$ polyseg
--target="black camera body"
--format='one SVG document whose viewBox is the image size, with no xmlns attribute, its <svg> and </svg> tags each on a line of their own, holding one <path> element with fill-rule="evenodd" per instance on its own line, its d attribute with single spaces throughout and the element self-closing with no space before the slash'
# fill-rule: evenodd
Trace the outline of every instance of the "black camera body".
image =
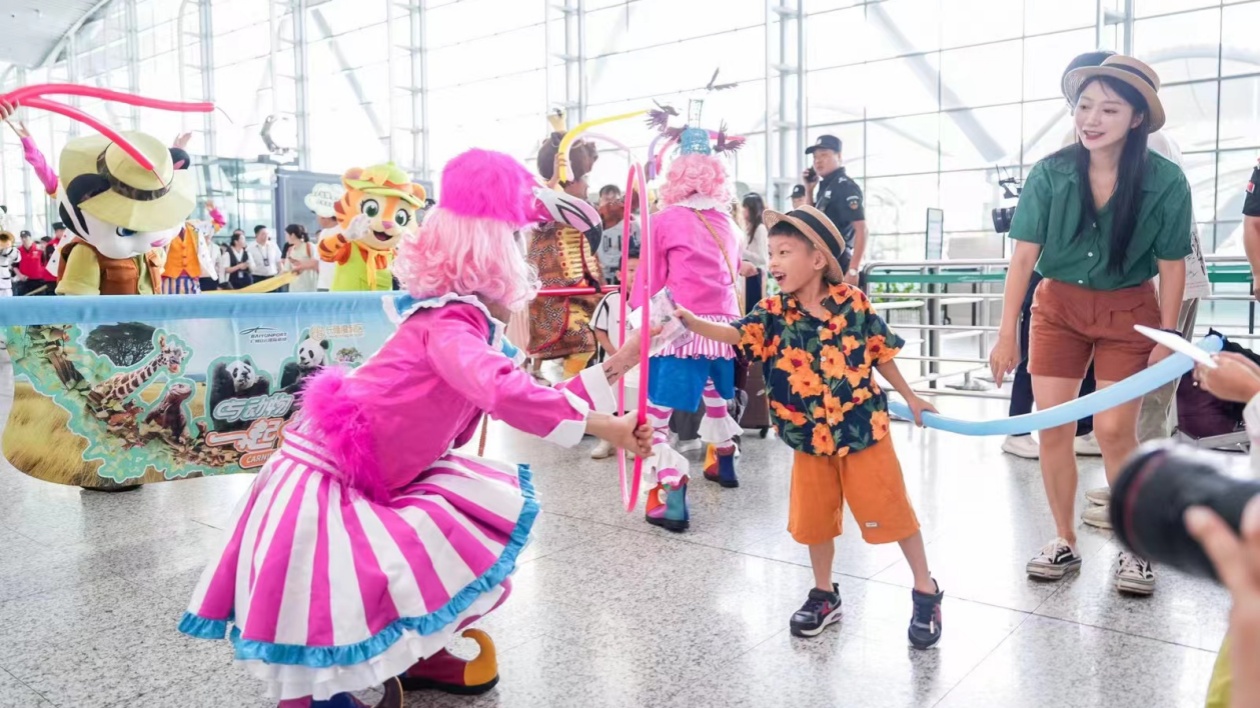
<svg viewBox="0 0 1260 708">
<path fill-rule="evenodd" d="M 1114 532 L 1124 545 L 1143 558 L 1172 566 L 1184 572 L 1216 579 L 1215 569 L 1200 545 L 1187 533 L 1183 516 L 1190 506 L 1203 506 L 1213 510 L 1238 532 L 1240 528 L 1243 509 L 1252 498 L 1260 494 L 1260 481 L 1236 479 L 1221 473 L 1221 455 L 1165 442 L 1145 445 L 1129 459 L 1112 489 L 1110 511 Z"/>
</svg>

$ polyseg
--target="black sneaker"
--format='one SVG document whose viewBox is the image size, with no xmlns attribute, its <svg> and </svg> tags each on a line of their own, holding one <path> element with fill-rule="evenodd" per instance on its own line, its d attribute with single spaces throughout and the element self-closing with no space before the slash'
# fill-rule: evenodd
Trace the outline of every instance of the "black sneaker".
<svg viewBox="0 0 1260 708">
<path fill-rule="evenodd" d="M 800 610 L 794 613 L 790 622 L 790 630 L 793 635 L 803 637 L 814 637 L 823 631 L 826 627 L 839 621 L 841 617 L 841 600 L 838 590 L 838 585 L 833 583 L 831 593 L 817 588 L 810 589 L 807 600 Z"/>
<path fill-rule="evenodd" d="M 1067 573 L 1079 570 L 1081 563 L 1081 558 L 1063 538 L 1056 538 L 1041 549 L 1037 555 L 1029 561 L 1026 567 L 1027 574 L 1032 577 L 1048 580 L 1061 580 Z"/>
<path fill-rule="evenodd" d="M 919 649 L 925 649 L 934 645 L 939 641 L 942 631 L 942 620 L 941 605 L 943 598 L 943 593 L 934 579 L 938 591 L 934 594 L 928 594 L 912 589 L 913 611 L 908 633 L 909 639 L 913 646 Z"/>
</svg>

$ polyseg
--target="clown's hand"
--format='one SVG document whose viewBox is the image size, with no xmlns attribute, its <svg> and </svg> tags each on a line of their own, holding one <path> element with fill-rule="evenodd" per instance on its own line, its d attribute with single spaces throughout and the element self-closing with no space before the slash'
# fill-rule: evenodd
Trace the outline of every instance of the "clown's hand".
<svg viewBox="0 0 1260 708">
<path fill-rule="evenodd" d="M 348 241 L 360 241 L 368 238 L 371 234 L 371 218 L 364 214 L 358 214 L 352 218 L 343 233 L 343 234 Z"/>
<path fill-rule="evenodd" d="M 29 137 L 29 133 L 22 121 L 13 118 L 20 104 L 7 102 L 9 101 L 0 100 L 0 121 L 7 122 L 15 132 L 21 138 Z"/>
</svg>

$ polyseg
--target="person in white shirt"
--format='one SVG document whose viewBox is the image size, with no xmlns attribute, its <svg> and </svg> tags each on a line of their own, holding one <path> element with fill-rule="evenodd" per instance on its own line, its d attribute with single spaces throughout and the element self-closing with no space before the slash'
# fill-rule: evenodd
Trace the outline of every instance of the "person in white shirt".
<svg viewBox="0 0 1260 708">
<path fill-rule="evenodd" d="M 222 256 L 221 249 L 213 240 L 214 228 L 198 228 L 198 237 L 201 242 L 198 251 L 198 259 L 200 267 L 199 287 L 202 292 L 217 290 L 219 286 L 219 262 Z"/>
<path fill-rule="evenodd" d="M 21 253 L 15 244 L 16 240 L 12 233 L 5 231 L 0 231 L 0 297 L 9 297 L 13 295 L 13 281 L 16 264 L 21 261 Z"/>
<path fill-rule="evenodd" d="M 743 292 L 745 311 L 749 311 L 764 298 L 764 274 L 768 267 L 769 256 L 767 227 L 762 223 L 762 216 L 765 210 L 764 199 L 758 193 L 749 193 L 743 197 L 741 207 L 743 224 L 747 235 L 742 252 L 740 270 L 741 288 Z"/>
<path fill-rule="evenodd" d="M 615 354 L 622 345 L 621 330 L 622 292 L 611 292 L 597 304 L 590 325 L 601 350 L 607 357 Z M 636 407 L 639 383 L 639 370 L 637 366 L 624 375 L 626 403 L 628 409 Z M 640 253 L 636 245 L 632 242 L 627 264 L 629 280 L 622 287 L 628 292 L 629 284 L 633 283 L 639 262 Z M 616 451 L 613 446 L 601 440 L 591 453 L 591 459 L 604 459 L 609 457 Z"/>
<path fill-rule="evenodd" d="M 318 275 L 316 287 L 317 292 L 329 292 L 336 274 L 337 264 L 319 259 L 318 264 Z M 316 211 L 317 221 L 320 230 L 315 240 L 316 244 L 339 230 L 339 224 L 331 212 L 327 215 Z"/>
<path fill-rule="evenodd" d="M 275 276 L 280 272 L 282 265 L 282 258 L 280 250 L 276 244 L 271 240 L 270 231 L 264 225 L 258 225 L 254 227 L 255 241 L 248 246 L 247 250 L 250 262 L 250 272 L 255 283 L 267 280 Z"/>
</svg>

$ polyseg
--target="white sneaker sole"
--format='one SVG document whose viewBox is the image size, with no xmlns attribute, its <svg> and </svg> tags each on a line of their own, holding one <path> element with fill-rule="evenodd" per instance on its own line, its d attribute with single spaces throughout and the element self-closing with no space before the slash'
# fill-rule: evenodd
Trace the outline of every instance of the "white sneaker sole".
<svg viewBox="0 0 1260 708">
<path fill-rule="evenodd" d="M 1125 594 L 1143 596 L 1148 596 L 1153 595 L 1155 588 L 1155 584 L 1153 580 L 1149 581 L 1116 577 L 1115 584 L 1117 591 Z"/>
<path fill-rule="evenodd" d="M 1077 559 L 1065 564 L 1047 564 L 1030 561 L 1026 567 L 1026 573 L 1030 577 L 1048 580 L 1060 580 L 1070 573 L 1079 571 L 1081 564 L 1081 560 Z"/>
<path fill-rule="evenodd" d="M 805 629 L 799 628 L 790 624 L 790 632 L 795 636 L 810 638 L 814 637 L 822 633 L 827 627 L 840 621 L 842 617 L 842 606 L 838 607 L 825 617 L 819 627 L 815 629 Z"/>
</svg>

